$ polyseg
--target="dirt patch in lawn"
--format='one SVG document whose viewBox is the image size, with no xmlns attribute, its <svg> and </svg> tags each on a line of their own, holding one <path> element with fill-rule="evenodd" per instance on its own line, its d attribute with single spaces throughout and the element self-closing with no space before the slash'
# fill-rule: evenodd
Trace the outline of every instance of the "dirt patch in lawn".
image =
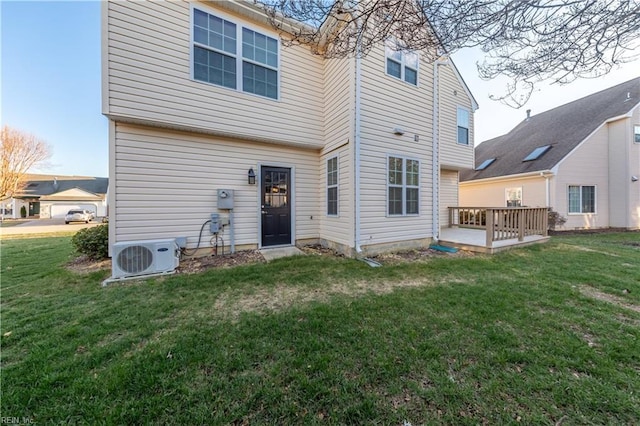
<svg viewBox="0 0 640 426">
<path fill-rule="evenodd" d="M 640 306 L 628 302 L 622 298 L 611 294 L 601 292 L 588 285 L 584 285 L 579 287 L 580 292 L 584 295 L 592 298 L 614 304 L 621 307 L 640 313 Z"/>
<path fill-rule="evenodd" d="M 209 269 L 216 268 L 224 268 L 265 262 L 264 256 L 257 250 L 240 251 L 232 254 L 205 256 L 201 257 L 184 259 L 180 261 L 180 266 L 176 269 L 177 273 L 190 274 L 203 272 Z"/>
<path fill-rule="evenodd" d="M 86 274 L 98 271 L 111 269 L 111 259 L 107 259 L 95 260 L 89 258 L 83 255 L 72 260 L 66 264 L 66 267 L 69 271 L 80 274 Z"/>
</svg>

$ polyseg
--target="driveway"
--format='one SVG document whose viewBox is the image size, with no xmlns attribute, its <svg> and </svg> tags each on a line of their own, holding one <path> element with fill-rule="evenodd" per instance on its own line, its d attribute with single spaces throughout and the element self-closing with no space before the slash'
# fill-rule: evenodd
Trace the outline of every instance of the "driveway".
<svg viewBox="0 0 640 426">
<path fill-rule="evenodd" d="M 24 222 L 14 226 L 0 228 L 0 234 L 2 237 L 25 236 L 36 234 L 51 234 L 62 233 L 66 234 L 73 233 L 81 229 L 96 226 L 101 224 L 100 219 L 96 220 L 87 224 L 79 222 L 74 222 L 67 225 L 64 223 L 64 219 L 35 219 L 24 221 Z"/>
</svg>

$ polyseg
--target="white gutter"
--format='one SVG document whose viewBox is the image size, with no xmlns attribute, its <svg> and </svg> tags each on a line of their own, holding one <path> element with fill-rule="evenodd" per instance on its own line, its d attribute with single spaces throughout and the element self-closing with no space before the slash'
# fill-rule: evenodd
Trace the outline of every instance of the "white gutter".
<svg viewBox="0 0 640 426">
<path fill-rule="evenodd" d="M 433 79 L 433 91 L 432 144 L 432 237 L 435 243 L 439 240 L 439 175 L 440 171 L 439 154 L 439 87 L 438 66 L 448 64 L 448 60 L 438 59 L 434 62 Z"/>
<path fill-rule="evenodd" d="M 354 107 L 355 111 L 354 128 L 354 187 L 355 194 L 354 198 L 355 202 L 354 209 L 355 218 L 354 233 L 354 238 L 355 250 L 357 254 L 361 254 L 362 250 L 360 244 L 360 157 L 361 129 L 361 58 L 362 54 L 361 49 L 361 33 L 360 28 L 361 24 L 358 20 L 358 38 L 356 44 L 355 67 L 355 103 Z"/>
<path fill-rule="evenodd" d="M 459 182 L 459 185 L 468 186 L 478 185 L 495 181 L 507 180 L 508 181 L 521 179 L 528 178 L 534 178 L 539 177 L 544 174 L 553 175 L 557 174 L 552 170 L 540 170 L 538 171 L 528 172 L 524 173 L 509 175 L 496 176 L 488 178 L 470 180 L 461 182 Z"/>
</svg>

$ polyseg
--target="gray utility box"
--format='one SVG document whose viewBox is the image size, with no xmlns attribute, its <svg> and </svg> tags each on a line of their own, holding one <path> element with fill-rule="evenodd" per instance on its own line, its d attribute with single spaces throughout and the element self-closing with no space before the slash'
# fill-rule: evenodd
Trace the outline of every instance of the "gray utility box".
<svg viewBox="0 0 640 426">
<path fill-rule="evenodd" d="M 229 210 L 234 208 L 234 189 L 217 189 L 217 209 Z"/>
<path fill-rule="evenodd" d="M 220 232 L 221 223 L 220 219 L 220 215 L 216 213 L 212 213 L 211 216 L 210 227 L 210 231 L 212 234 L 216 234 Z"/>
</svg>

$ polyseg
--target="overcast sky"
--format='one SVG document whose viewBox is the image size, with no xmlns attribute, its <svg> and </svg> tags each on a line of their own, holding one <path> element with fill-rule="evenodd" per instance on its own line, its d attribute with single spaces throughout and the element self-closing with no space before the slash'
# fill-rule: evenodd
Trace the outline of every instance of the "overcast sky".
<svg viewBox="0 0 640 426">
<path fill-rule="evenodd" d="M 108 176 L 108 131 L 107 120 L 101 113 L 100 3 L 96 1 L 38 2 L 5 0 L 0 3 L 1 25 L 1 106 L 0 115 L 2 123 L 34 134 L 50 143 L 54 151 L 50 167 L 36 172 L 66 175 Z M 462 52 L 453 56 L 456 65 L 480 106 L 475 115 L 475 144 L 507 132 L 525 118 L 527 108 L 535 114 L 625 81 L 640 75 L 640 62 L 628 64 L 603 78 L 578 81 L 566 86 L 540 86 L 526 106 L 516 110 L 489 99 L 489 95 L 504 93 L 504 81 L 484 82 L 477 77 L 475 63 L 482 57 L 472 52 Z"/>
</svg>

